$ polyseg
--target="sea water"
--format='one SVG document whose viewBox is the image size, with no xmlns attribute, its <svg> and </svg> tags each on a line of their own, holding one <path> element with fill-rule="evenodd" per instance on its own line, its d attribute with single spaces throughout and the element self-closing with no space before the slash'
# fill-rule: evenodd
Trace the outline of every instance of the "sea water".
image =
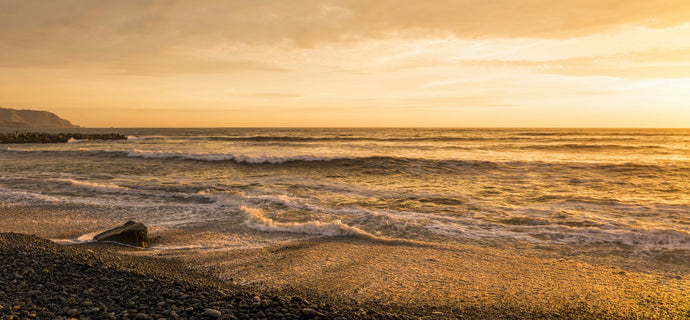
<svg viewBox="0 0 690 320">
<path fill-rule="evenodd" d="M 78 129 L 90 133 L 118 131 L 129 136 L 125 141 L 72 141 L 66 144 L 0 144 L 0 204 L 14 206 L 71 207 L 111 221 L 139 220 L 156 230 L 184 230 L 195 242 L 161 240 L 156 246 L 161 249 L 191 246 L 199 250 L 248 248 L 317 237 L 355 237 L 371 241 L 420 241 L 430 243 L 470 242 L 492 244 L 519 243 L 549 248 L 605 245 L 634 250 L 690 250 L 690 130 L 632 129 L 306 129 L 291 128 L 131 129 Z"/>
</svg>

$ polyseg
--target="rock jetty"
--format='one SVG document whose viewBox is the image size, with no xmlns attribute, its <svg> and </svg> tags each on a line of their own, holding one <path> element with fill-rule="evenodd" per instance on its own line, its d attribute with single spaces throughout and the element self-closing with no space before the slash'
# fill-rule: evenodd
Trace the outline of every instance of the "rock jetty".
<svg viewBox="0 0 690 320">
<path fill-rule="evenodd" d="M 5 144 L 14 143 L 64 143 L 76 140 L 127 140 L 126 136 L 120 133 L 95 134 L 75 133 L 50 133 L 28 132 L 22 133 L 18 132 L 12 133 L 0 133 L 0 144 L 5 143 Z"/>
</svg>

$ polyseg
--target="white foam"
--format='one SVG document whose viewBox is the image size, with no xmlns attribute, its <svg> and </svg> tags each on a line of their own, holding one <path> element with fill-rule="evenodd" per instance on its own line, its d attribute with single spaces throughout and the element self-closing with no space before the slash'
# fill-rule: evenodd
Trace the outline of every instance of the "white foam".
<svg viewBox="0 0 690 320">
<path fill-rule="evenodd" d="M 682 250 L 690 250 L 690 233 L 681 230 L 667 229 L 651 229 L 639 228 L 641 229 L 618 230 L 594 232 L 594 236 L 592 237 L 591 241 L 601 240 L 629 245 L 645 250 L 651 249 Z"/>
<path fill-rule="evenodd" d="M 75 244 L 82 243 L 95 242 L 94 237 L 101 232 L 91 232 L 93 233 L 89 233 L 81 235 L 76 238 L 70 239 L 51 239 L 51 241 L 64 244 Z"/>
<path fill-rule="evenodd" d="M 71 137 L 67 142 L 68 143 L 76 143 L 81 142 L 81 140 L 77 140 L 77 139 Z"/>
<path fill-rule="evenodd" d="M 177 159 L 188 160 L 207 161 L 211 162 L 218 161 L 233 161 L 237 163 L 260 164 L 279 164 L 288 162 L 299 161 L 317 162 L 318 161 L 331 161 L 339 159 L 355 159 L 351 157 L 331 157 L 308 155 L 282 156 L 257 156 L 211 153 L 176 152 L 153 151 L 133 150 L 126 153 L 128 157 L 151 159 Z"/>
<path fill-rule="evenodd" d="M 0 196 L 2 196 L 3 200 L 8 200 L 11 202 L 23 202 L 20 200 L 26 200 L 53 203 L 57 202 L 61 200 L 61 198 L 45 195 L 40 193 L 36 193 L 25 191 L 4 189 L 0 189 Z"/>
<path fill-rule="evenodd" d="M 99 234 L 101 232 L 92 232 L 94 233 L 89 233 L 79 236 L 76 240 L 76 241 L 83 242 L 88 242 L 93 241 L 95 236 Z"/>
<path fill-rule="evenodd" d="M 50 239 L 51 241 L 62 244 L 76 244 L 96 242 L 94 237 L 102 232 L 93 232 L 91 233 L 84 234 L 76 238 L 72 239 Z M 124 246 L 128 247 L 139 248 L 139 247 L 118 242 L 114 241 L 101 241 L 104 242 L 116 244 L 120 246 Z"/>
<path fill-rule="evenodd" d="M 283 206 L 288 207 L 308 210 L 313 211 L 324 211 L 324 208 L 315 205 L 309 204 L 307 199 L 295 197 L 291 197 L 287 195 L 262 195 L 258 196 L 248 196 L 245 198 L 251 199 L 267 201 L 283 205 Z"/>
<path fill-rule="evenodd" d="M 220 198 L 217 195 L 209 194 L 174 192 L 159 190 L 132 189 L 114 184 L 90 182 L 71 179 L 54 179 L 51 181 L 57 181 L 67 183 L 76 188 L 111 194 L 122 194 L 148 198 L 148 200 L 153 200 L 150 198 L 163 198 L 186 199 L 201 198 L 215 202 Z"/>
<path fill-rule="evenodd" d="M 377 239 L 377 237 L 360 229 L 343 223 L 339 220 L 335 220 L 330 222 L 313 221 L 307 222 L 278 222 L 266 217 L 261 209 L 253 208 L 242 206 L 239 211 L 245 216 L 244 224 L 251 229 L 268 232 L 283 232 L 309 234 L 331 236 L 354 236 L 369 239 Z"/>
<path fill-rule="evenodd" d="M 65 182 L 75 187 L 86 189 L 94 190 L 98 191 L 115 192 L 129 191 L 129 188 L 123 187 L 113 184 L 98 183 L 92 182 L 82 181 L 71 179 L 56 179 L 55 181 Z"/>
</svg>

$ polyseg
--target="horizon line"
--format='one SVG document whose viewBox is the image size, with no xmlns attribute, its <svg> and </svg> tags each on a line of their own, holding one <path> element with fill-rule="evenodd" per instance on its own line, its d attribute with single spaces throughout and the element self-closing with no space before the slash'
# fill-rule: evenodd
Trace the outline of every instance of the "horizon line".
<svg viewBox="0 0 690 320">
<path fill-rule="evenodd" d="M 602 126 L 584 127 L 533 126 L 526 126 L 522 127 L 518 126 L 459 126 L 455 127 L 451 126 L 226 126 L 191 126 L 187 127 L 167 126 L 143 127 L 135 126 L 117 127 L 119 126 L 97 127 L 93 127 L 81 126 L 73 129 L 165 129 L 690 129 L 690 126 L 686 127 L 606 127 Z M 63 129 L 61 128 L 35 128 L 38 129 Z"/>
</svg>

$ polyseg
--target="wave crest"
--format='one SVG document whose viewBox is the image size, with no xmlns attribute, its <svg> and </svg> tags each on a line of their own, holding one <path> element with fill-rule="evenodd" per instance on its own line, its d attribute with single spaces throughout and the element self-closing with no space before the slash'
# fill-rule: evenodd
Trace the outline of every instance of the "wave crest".
<svg viewBox="0 0 690 320">
<path fill-rule="evenodd" d="M 110 192 L 119 192 L 131 190 L 129 188 L 123 187 L 113 184 L 108 184 L 82 181 L 71 179 L 56 179 L 56 181 L 62 182 L 78 188 Z"/>
<path fill-rule="evenodd" d="M 253 208 L 242 206 L 239 211 L 245 216 L 244 224 L 251 229 L 268 232 L 284 232 L 331 236 L 353 236 L 368 239 L 377 239 L 377 237 L 360 229 L 343 223 L 339 220 L 328 222 L 313 221 L 300 223 L 296 222 L 278 222 L 266 217 L 261 209 Z"/>
<path fill-rule="evenodd" d="M 214 162 L 217 161 L 233 161 L 237 163 L 258 164 L 280 164 L 290 162 L 303 161 L 307 162 L 326 161 L 330 161 L 340 159 L 353 159 L 348 157 L 330 157 L 307 155 L 285 156 L 254 156 L 227 154 L 198 153 L 176 152 L 148 151 L 134 150 L 127 153 L 127 157 L 150 159 L 171 159 L 190 160 Z"/>
</svg>

